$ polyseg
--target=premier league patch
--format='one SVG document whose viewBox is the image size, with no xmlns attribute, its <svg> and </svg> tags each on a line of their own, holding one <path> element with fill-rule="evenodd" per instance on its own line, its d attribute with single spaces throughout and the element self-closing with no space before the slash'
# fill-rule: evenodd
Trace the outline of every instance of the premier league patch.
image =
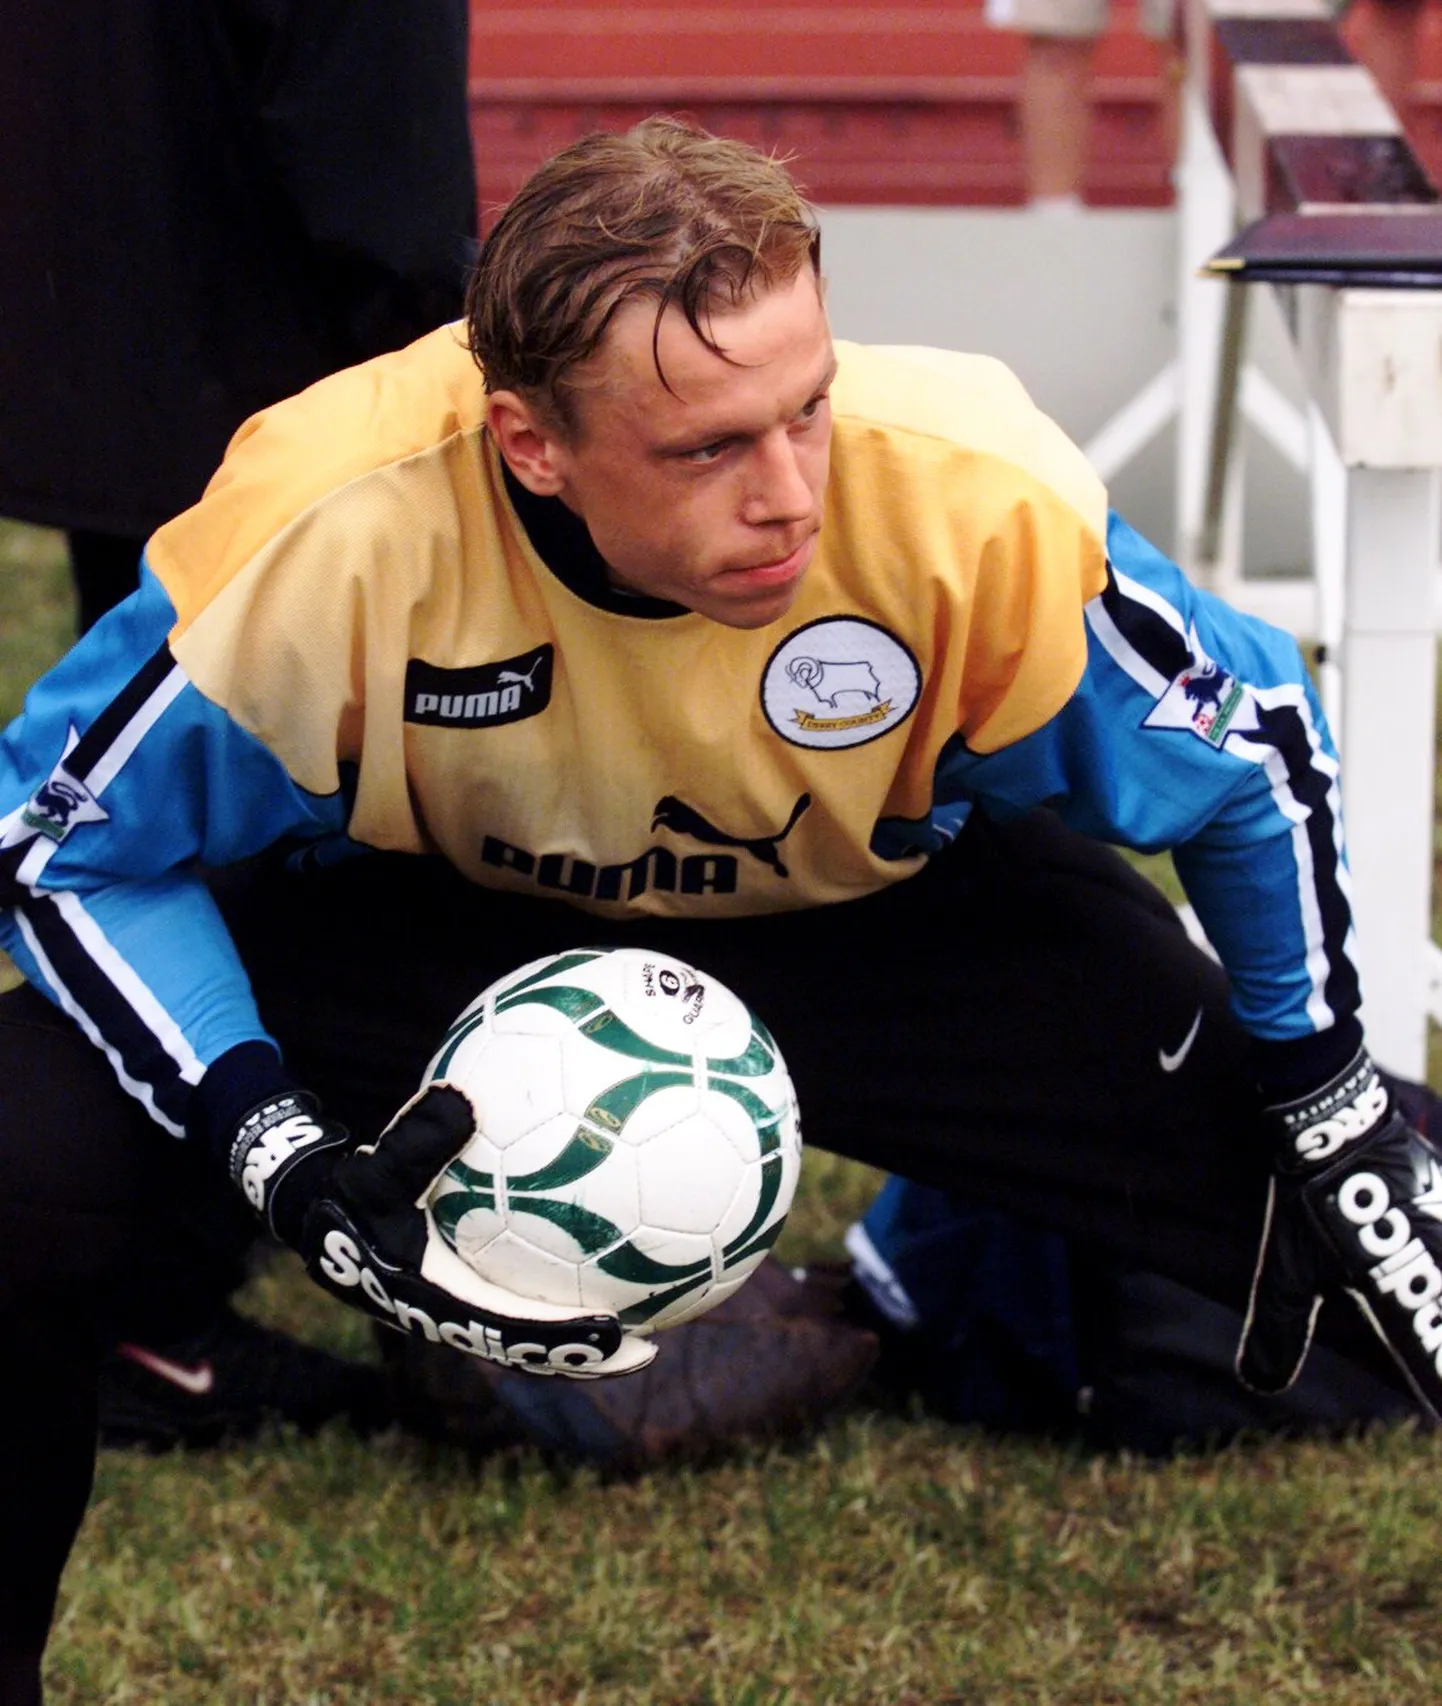
<svg viewBox="0 0 1442 1706">
<path fill-rule="evenodd" d="M 1144 721 L 1144 727 L 1187 729 L 1214 748 L 1222 749 L 1229 734 L 1257 731 L 1256 704 L 1248 688 L 1203 652 L 1194 629 L 1189 637 L 1192 657 L 1187 667 L 1173 680 Z"/>
<path fill-rule="evenodd" d="M 83 781 L 70 773 L 63 758 L 22 809 L 19 821 L 24 830 L 35 832 L 59 844 L 79 824 L 107 821 L 108 814 Z M 67 756 L 76 743 L 76 734 L 72 727 L 65 749 Z"/>
<path fill-rule="evenodd" d="M 921 670 L 909 649 L 889 631 L 863 618 L 823 618 L 794 631 L 768 659 L 761 685 L 762 707 L 772 728 L 791 744 L 812 748 L 841 748 L 864 744 L 890 731 L 911 715 L 921 693 Z"/>
</svg>

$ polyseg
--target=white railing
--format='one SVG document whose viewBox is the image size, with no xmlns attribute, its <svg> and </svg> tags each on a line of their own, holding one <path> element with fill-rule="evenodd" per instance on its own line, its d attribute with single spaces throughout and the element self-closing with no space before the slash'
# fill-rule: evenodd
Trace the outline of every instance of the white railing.
<svg viewBox="0 0 1442 1706">
<path fill-rule="evenodd" d="M 1369 1041 L 1381 1062 L 1412 1077 L 1425 1077 L 1428 1017 L 1442 1021 L 1442 953 L 1431 942 L 1437 633 L 1442 612 L 1439 508 L 1442 462 L 1442 213 L 1428 205 L 1397 120 L 1367 71 L 1351 62 L 1335 36 L 1326 0 L 1187 0 L 1188 71 L 1178 176 L 1180 285 L 1178 356 L 1085 447 L 1104 477 L 1112 475 L 1174 417 L 1178 423 L 1176 556 L 1194 577 L 1233 602 L 1321 644 L 1321 692 L 1344 762 L 1344 800 Z M 1241 562 L 1243 478 L 1236 421 L 1243 417 L 1311 481 L 1310 579 L 1252 579 Z M 1247 290 L 1214 270 L 1221 250 L 1243 284 L 1258 272 L 1276 291 L 1308 396 L 1301 411 L 1246 362 Z M 1316 242 L 1301 273 L 1258 264 L 1280 224 Z M 1318 170 L 1325 189 L 1329 148 L 1336 154 L 1335 199 L 1317 199 Z M 1306 147 L 1310 185 L 1296 191 L 1299 138 Z M 1405 265 L 1397 243 L 1377 239 L 1407 234 Z"/>
</svg>

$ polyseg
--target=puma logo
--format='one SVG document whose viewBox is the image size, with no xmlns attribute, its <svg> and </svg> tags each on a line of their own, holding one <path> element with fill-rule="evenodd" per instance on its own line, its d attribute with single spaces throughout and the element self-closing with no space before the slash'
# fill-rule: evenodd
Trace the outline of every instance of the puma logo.
<svg viewBox="0 0 1442 1706">
<path fill-rule="evenodd" d="M 497 681 L 501 684 L 523 684 L 527 691 L 533 690 L 535 674 L 545 660 L 544 654 L 538 654 L 531 666 L 530 670 L 524 673 L 507 669 L 498 670 Z"/>
<path fill-rule="evenodd" d="M 811 794 L 803 793 L 797 800 L 783 828 L 770 836 L 739 837 L 717 828 L 695 809 L 676 796 L 664 796 L 656 803 L 651 830 L 663 827 L 710 845 L 734 848 L 744 851 L 785 879 L 790 874 L 780 855 L 779 846 L 812 802 Z"/>
</svg>

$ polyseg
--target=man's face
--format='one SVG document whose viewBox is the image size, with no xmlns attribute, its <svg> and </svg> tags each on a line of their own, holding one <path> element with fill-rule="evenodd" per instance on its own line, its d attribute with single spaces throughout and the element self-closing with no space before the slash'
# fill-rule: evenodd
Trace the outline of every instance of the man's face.
<svg viewBox="0 0 1442 1706">
<path fill-rule="evenodd" d="M 674 602 L 730 626 L 754 629 L 779 618 L 794 600 L 814 551 L 828 471 L 831 423 L 828 395 L 836 363 L 817 280 L 808 267 L 794 280 L 713 318 L 709 327 L 726 358 L 705 347 L 675 307 L 664 312 L 654 355 L 655 306 L 641 300 L 619 310 L 598 353 L 579 374 L 578 431 L 563 440 L 545 437 L 553 492 L 582 517 L 618 588 Z M 670 389 L 657 373 L 657 353 Z"/>
</svg>

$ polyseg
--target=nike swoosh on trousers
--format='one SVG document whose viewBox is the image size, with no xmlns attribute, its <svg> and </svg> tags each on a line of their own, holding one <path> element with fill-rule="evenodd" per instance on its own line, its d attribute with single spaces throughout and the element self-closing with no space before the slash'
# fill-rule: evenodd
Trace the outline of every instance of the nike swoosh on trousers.
<svg viewBox="0 0 1442 1706">
<path fill-rule="evenodd" d="M 208 1361 L 192 1366 L 175 1362 L 141 1346 L 121 1343 L 117 1348 L 120 1354 L 189 1394 L 195 1396 L 202 1396 L 210 1392 L 214 1385 L 214 1366 Z"/>
<path fill-rule="evenodd" d="M 1199 1031 L 1203 1015 L 1203 1010 L 1199 1007 L 1189 1031 L 1177 1049 L 1172 1054 L 1161 1048 L 1158 1053 L 1159 1064 L 1164 1072 L 1171 1073 L 1179 1069 L 1187 1057 Z"/>
</svg>

